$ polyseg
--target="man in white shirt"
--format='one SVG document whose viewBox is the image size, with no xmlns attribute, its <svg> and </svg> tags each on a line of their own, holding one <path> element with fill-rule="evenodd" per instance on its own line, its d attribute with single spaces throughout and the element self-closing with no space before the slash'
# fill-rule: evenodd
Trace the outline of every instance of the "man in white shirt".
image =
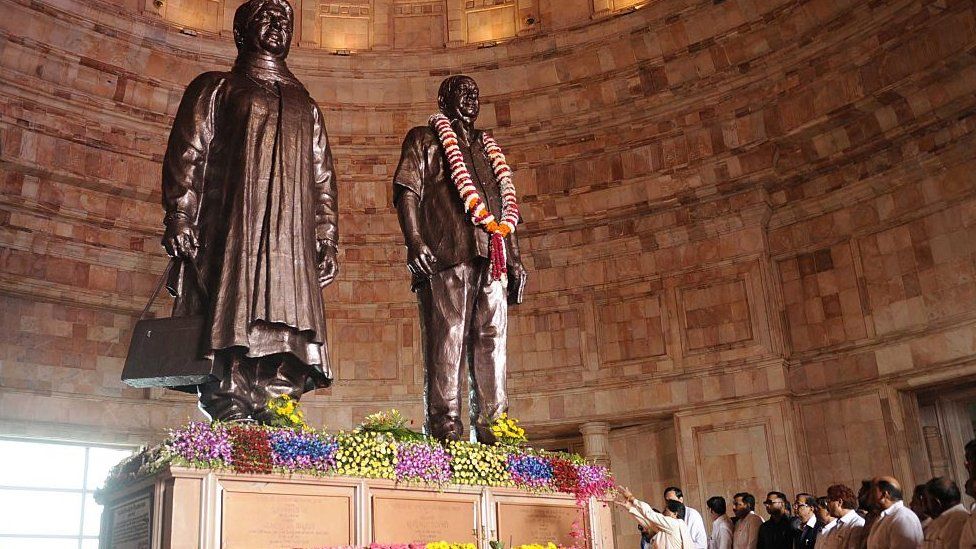
<svg viewBox="0 0 976 549">
<path fill-rule="evenodd" d="M 751 494 L 746 492 L 738 493 L 733 496 L 733 512 L 737 519 L 733 532 L 733 549 L 756 549 L 758 541 L 758 532 L 760 527 L 763 522 L 762 518 L 755 514 L 755 497 Z"/>
<path fill-rule="evenodd" d="M 966 494 L 973 498 L 976 498 L 976 438 L 967 443 L 965 447 L 965 464 L 969 477 L 966 482 L 965 487 Z M 969 518 L 964 526 L 960 536 L 959 549 L 972 549 L 976 548 L 976 504 L 973 505 Z"/>
<path fill-rule="evenodd" d="M 819 522 L 816 513 L 818 506 L 817 500 L 812 494 L 804 493 L 800 493 L 795 496 L 794 503 L 794 510 L 797 519 L 794 524 L 794 528 L 800 528 L 795 537 L 794 547 L 797 549 L 813 549 L 816 544 L 819 533 L 825 524 Z"/>
<path fill-rule="evenodd" d="M 711 533 L 708 539 L 708 549 L 732 549 L 733 527 L 731 520 L 726 514 L 727 510 L 726 501 L 724 497 L 718 496 L 713 496 L 707 500 L 706 505 L 708 509 L 712 520 Z"/>
<path fill-rule="evenodd" d="M 700 513 L 695 509 L 685 505 L 685 510 L 684 519 L 688 527 L 691 537 L 696 549 L 707 549 L 708 542 L 703 519 Z M 665 489 L 664 496 L 665 500 L 673 500 L 684 504 L 683 494 L 680 488 L 671 486 Z"/>
<path fill-rule="evenodd" d="M 827 493 L 827 508 L 830 515 L 835 518 L 834 525 L 822 539 L 817 541 L 817 549 L 857 549 L 860 545 L 865 521 L 856 511 L 859 503 L 853 489 L 841 484 L 829 486 Z"/>
<path fill-rule="evenodd" d="M 902 502 L 902 492 L 901 487 L 897 480 L 892 477 L 878 477 L 872 480 L 870 496 L 871 504 L 876 506 L 882 511 L 870 531 L 867 544 L 867 549 L 916 549 L 922 545 L 924 539 L 920 519 Z"/>
<path fill-rule="evenodd" d="M 932 479 L 925 484 L 925 495 L 924 499 L 927 515 L 933 519 L 927 528 L 923 529 L 924 540 L 923 545 L 924 549 L 956 549 L 959 545 L 961 535 L 970 513 L 961 503 L 961 495 L 956 483 L 944 477 L 938 477 Z"/>
<path fill-rule="evenodd" d="M 613 502 L 630 512 L 645 529 L 654 534 L 652 541 L 653 549 L 695 549 L 685 522 L 677 517 L 684 509 L 683 504 L 677 501 L 668 501 L 665 514 L 657 512 L 646 503 L 635 498 L 631 492 L 621 486 Z"/>
<path fill-rule="evenodd" d="M 828 507 L 828 498 L 824 496 L 817 498 L 817 506 L 815 513 L 819 524 L 823 525 L 817 536 L 816 545 L 819 549 L 828 546 L 826 541 L 834 527 L 836 527 L 838 523 L 837 519 L 830 514 Z"/>
<path fill-rule="evenodd" d="M 909 509 L 913 511 L 920 520 L 923 530 L 923 535 L 926 531 L 928 526 L 932 521 L 932 517 L 928 514 L 925 499 L 925 484 L 919 484 L 914 487 L 911 501 L 908 504 Z"/>
</svg>

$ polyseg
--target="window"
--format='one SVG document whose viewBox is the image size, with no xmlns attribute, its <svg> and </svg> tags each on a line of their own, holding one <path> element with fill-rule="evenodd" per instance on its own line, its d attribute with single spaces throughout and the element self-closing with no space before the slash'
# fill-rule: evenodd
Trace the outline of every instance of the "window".
<svg viewBox="0 0 976 549">
<path fill-rule="evenodd" d="M 0 547 L 16 547 L 20 549 L 97 549 L 102 508 L 94 501 L 93 492 L 102 485 L 111 467 L 136 451 L 133 447 L 113 447 L 0 438 Z"/>
</svg>

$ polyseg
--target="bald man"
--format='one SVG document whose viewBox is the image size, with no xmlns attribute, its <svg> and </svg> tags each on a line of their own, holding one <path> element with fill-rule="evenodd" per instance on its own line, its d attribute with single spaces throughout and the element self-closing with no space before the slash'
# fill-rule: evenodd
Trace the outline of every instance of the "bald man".
<svg viewBox="0 0 976 549">
<path fill-rule="evenodd" d="M 922 545 L 924 538 L 921 523 L 916 515 L 903 503 L 902 489 L 900 484 L 895 478 L 885 476 L 872 479 L 869 495 L 869 502 L 882 511 L 870 531 L 867 543 L 867 549 L 916 549 Z"/>
<path fill-rule="evenodd" d="M 971 513 L 961 504 L 961 493 L 956 483 L 945 477 L 936 477 L 924 484 L 926 514 L 933 518 L 928 527 L 923 530 L 925 539 L 923 545 L 924 549 L 957 549 L 963 529 Z"/>
</svg>

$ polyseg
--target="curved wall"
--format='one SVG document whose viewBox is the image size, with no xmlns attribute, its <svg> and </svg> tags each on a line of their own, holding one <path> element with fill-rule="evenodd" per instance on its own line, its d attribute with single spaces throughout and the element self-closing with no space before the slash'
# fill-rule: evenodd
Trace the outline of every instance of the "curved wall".
<svg viewBox="0 0 976 549">
<path fill-rule="evenodd" d="M 552 444 L 572 444 L 583 422 L 609 423 L 611 456 L 619 478 L 650 493 L 679 481 L 694 504 L 715 493 L 812 490 L 889 471 L 907 482 L 931 476 L 910 391 L 976 375 L 976 244 L 974 7 L 971 2 L 683 1 L 649 3 L 642 9 L 485 48 L 470 46 L 332 56 L 313 47 L 297 47 L 288 61 L 324 110 L 340 177 L 341 278 L 324 293 L 338 383 L 307 400 L 313 423 L 349 428 L 368 412 L 395 405 L 420 420 L 422 392 L 415 303 L 407 284 L 390 183 L 403 134 L 430 114 L 441 78 L 460 71 L 473 76 L 483 88 L 482 126 L 492 128 L 516 171 L 524 217 L 520 240 L 531 279 L 526 303 L 512 311 L 509 345 L 512 413 Z M 0 0 L 0 308 L 0 429 L 14 433 L 147 441 L 194 413 L 192 401 L 170 393 L 127 389 L 118 382 L 130 330 L 166 260 L 160 250 L 159 164 L 172 117 L 186 83 L 201 71 L 230 66 L 234 48 L 228 36 L 184 34 L 160 19 L 89 0 Z"/>
</svg>

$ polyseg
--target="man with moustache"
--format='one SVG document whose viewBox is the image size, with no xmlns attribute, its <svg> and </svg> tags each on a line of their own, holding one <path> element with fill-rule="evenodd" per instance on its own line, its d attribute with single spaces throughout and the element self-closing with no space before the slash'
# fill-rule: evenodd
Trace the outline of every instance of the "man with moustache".
<svg viewBox="0 0 976 549">
<path fill-rule="evenodd" d="M 736 518 L 733 534 L 733 549 L 756 549 L 758 542 L 759 527 L 763 524 L 763 519 L 754 512 L 755 506 L 755 498 L 751 493 L 742 492 L 733 495 L 733 512 Z"/>
<path fill-rule="evenodd" d="M 816 544 L 817 538 L 824 524 L 819 522 L 816 513 L 818 506 L 817 500 L 812 494 L 804 493 L 800 493 L 795 496 L 794 503 L 794 509 L 796 513 L 796 519 L 794 522 L 794 528 L 797 529 L 797 533 L 794 544 L 796 549 L 812 549 Z"/>
<path fill-rule="evenodd" d="M 927 528 L 923 529 L 924 538 L 923 545 L 924 549 L 954 549 L 958 547 L 962 531 L 971 513 L 961 504 L 961 495 L 957 485 L 952 481 L 944 477 L 937 477 L 928 481 L 925 485 L 925 498 L 926 514 L 932 519 Z"/>
<path fill-rule="evenodd" d="M 873 507 L 880 509 L 880 513 L 869 533 L 867 544 L 868 549 L 915 549 L 921 546 L 923 542 L 923 534 L 921 524 L 918 518 L 902 501 L 902 491 L 900 483 L 893 477 L 883 476 L 874 478 L 871 482 L 871 489 L 869 493 L 869 504 Z"/>
</svg>

